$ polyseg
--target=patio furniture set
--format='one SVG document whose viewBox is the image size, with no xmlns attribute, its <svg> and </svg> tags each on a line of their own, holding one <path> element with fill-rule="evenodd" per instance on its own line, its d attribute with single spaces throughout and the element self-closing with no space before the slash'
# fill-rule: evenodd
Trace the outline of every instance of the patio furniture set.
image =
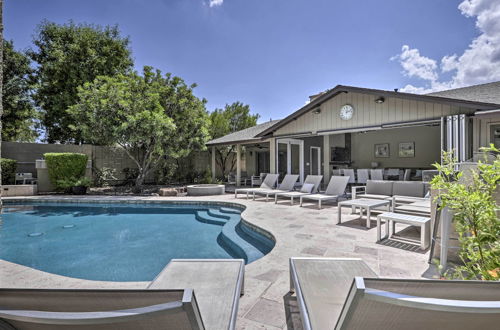
<svg viewBox="0 0 500 330">
<path fill-rule="evenodd" d="M 400 223 L 420 227 L 421 231 L 420 248 L 424 250 L 429 247 L 430 235 L 430 199 L 426 194 L 427 187 L 426 183 L 417 181 L 401 181 L 367 180 L 365 186 L 352 186 L 352 199 L 338 202 L 339 197 L 346 196 L 345 191 L 351 176 L 332 176 L 326 190 L 320 194 L 319 189 L 323 175 L 308 175 L 299 191 L 294 191 L 299 176 L 289 174 L 284 177 L 281 184 L 277 184 L 279 174 L 266 174 L 259 188 L 241 188 L 235 189 L 235 199 L 240 194 L 246 194 L 247 200 L 251 194 L 254 201 L 258 195 L 264 196 L 266 201 L 272 196 L 277 204 L 280 197 L 289 198 L 292 206 L 295 198 L 300 199 L 300 207 L 307 200 L 317 201 L 320 210 L 324 201 L 337 201 L 337 224 L 341 224 L 342 207 L 351 207 L 353 213 L 359 212 L 361 220 L 366 213 L 366 228 L 370 229 L 372 212 L 380 212 L 383 208 L 382 214 L 377 215 L 377 242 L 395 235 L 395 224 Z M 385 236 L 381 238 L 382 222 L 386 224 Z M 390 222 L 391 226 L 392 231 L 388 231 Z"/>
<path fill-rule="evenodd" d="M 382 180 L 405 181 L 417 181 L 422 180 L 422 176 L 423 170 L 417 169 L 418 170 L 406 169 L 402 170 L 393 168 L 387 169 L 355 169 L 347 168 L 345 169 L 334 169 L 332 172 L 333 175 L 342 176 L 350 176 L 349 184 L 365 184 L 369 179 L 374 180 Z"/>
</svg>

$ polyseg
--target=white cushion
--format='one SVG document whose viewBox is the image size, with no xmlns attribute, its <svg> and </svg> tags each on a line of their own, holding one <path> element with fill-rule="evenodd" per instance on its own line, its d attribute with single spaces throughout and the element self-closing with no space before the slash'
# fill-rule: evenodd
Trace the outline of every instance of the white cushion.
<svg viewBox="0 0 500 330">
<path fill-rule="evenodd" d="M 307 193 L 311 193 L 315 185 L 311 183 L 304 183 L 301 188 L 300 191 L 300 192 Z"/>
</svg>

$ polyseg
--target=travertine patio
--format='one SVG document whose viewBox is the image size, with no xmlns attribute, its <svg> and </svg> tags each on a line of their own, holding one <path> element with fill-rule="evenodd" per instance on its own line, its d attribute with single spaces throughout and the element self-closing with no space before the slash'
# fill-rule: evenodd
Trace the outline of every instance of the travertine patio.
<svg viewBox="0 0 500 330">
<path fill-rule="evenodd" d="M 271 201 L 266 203 L 263 199 L 253 201 L 240 198 L 236 200 L 231 193 L 222 196 L 204 197 L 180 197 L 174 198 L 152 197 L 122 197 L 86 196 L 85 199 L 114 200 L 203 200 L 237 202 L 247 207 L 242 216 L 245 220 L 270 232 L 276 238 L 276 246 L 268 255 L 246 266 L 245 273 L 245 295 L 240 299 L 238 329 L 301 329 L 300 318 L 294 297 L 288 294 L 289 286 L 288 259 L 293 256 L 357 257 L 363 259 L 380 277 L 405 278 L 431 277 L 434 272 L 427 262 L 428 254 L 421 252 L 411 245 L 392 241 L 377 245 L 375 221 L 372 221 L 372 228 L 368 230 L 364 226 L 365 222 L 358 221 L 357 215 L 343 214 L 343 225 L 336 225 L 337 208 L 326 204 L 323 210 L 318 210 L 316 204 L 309 204 L 302 208 L 297 205 L 291 207 L 288 200 L 280 201 L 277 206 Z M 102 288 L 106 287 L 145 288 L 148 282 L 98 282 L 75 279 L 49 274 L 0 260 L 0 283 L 2 287 L 59 287 Z M 404 229 L 406 235 L 417 235 L 410 229 L 405 229 L 401 226 L 398 230 Z M 35 197 L 37 198 L 59 199 L 66 198 L 62 196 Z"/>
</svg>

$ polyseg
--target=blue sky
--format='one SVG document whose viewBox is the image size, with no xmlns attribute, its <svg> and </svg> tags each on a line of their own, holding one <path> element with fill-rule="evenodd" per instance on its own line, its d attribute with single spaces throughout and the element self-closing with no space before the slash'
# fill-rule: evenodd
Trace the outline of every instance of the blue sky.
<svg viewBox="0 0 500 330">
<path fill-rule="evenodd" d="M 262 121 L 281 118 L 303 106 L 309 95 L 342 84 L 384 89 L 403 88 L 420 92 L 464 85 L 477 80 L 465 80 L 459 77 L 463 64 L 462 58 L 471 47 L 471 41 L 489 32 L 483 30 L 477 17 L 487 5 L 491 13 L 498 14 L 496 0 L 421 0 L 417 1 L 383 0 L 345 1 L 323 0 L 214 0 L 211 7 L 209 0 L 109 0 L 105 1 L 47 0 L 6 0 L 4 11 L 5 37 L 13 40 L 17 49 L 30 48 L 34 28 L 43 19 L 63 23 L 69 20 L 99 24 L 118 24 L 122 34 L 129 36 L 137 70 L 148 64 L 182 77 L 189 83 L 197 83 L 196 94 L 207 99 L 209 111 L 237 100 L 249 104 L 253 112 L 260 113 Z M 486 80 L 500 80 L 500 74 L 490 77 Z"/>
</svg>

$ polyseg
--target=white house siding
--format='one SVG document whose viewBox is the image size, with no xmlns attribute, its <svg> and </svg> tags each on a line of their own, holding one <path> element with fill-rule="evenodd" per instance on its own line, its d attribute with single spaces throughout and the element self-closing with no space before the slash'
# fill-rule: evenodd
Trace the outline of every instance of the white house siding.
<svg viewBox="0 0 500 330">
<path fill-rule="evenodd" d="M 389 97 L 385 98 L 385 102 L 381 104 L 374 103 L 377 96 L 359 93 L 350 92 L 348 93 L 341 93 L 325 102 L 321 106 L 321 113 L 317 114 L 310 112 L 306 113 L 280 128 L 273 135 L 279 137 L 279 136 L 309 132 L 315 133 L 319 131 L 373 126 L 378 125 L 392 123 L 423 120 L 440 118 L 442 116 L 465 113 L 466 114 L 475 112 L 472 109 L 442 104 Z M 341 120 L 339 116 L 340 108 L 345 104 L 351 104 L 355 109 L 354 114 L 352 119 L 347 121 Z"/>
</svg>

